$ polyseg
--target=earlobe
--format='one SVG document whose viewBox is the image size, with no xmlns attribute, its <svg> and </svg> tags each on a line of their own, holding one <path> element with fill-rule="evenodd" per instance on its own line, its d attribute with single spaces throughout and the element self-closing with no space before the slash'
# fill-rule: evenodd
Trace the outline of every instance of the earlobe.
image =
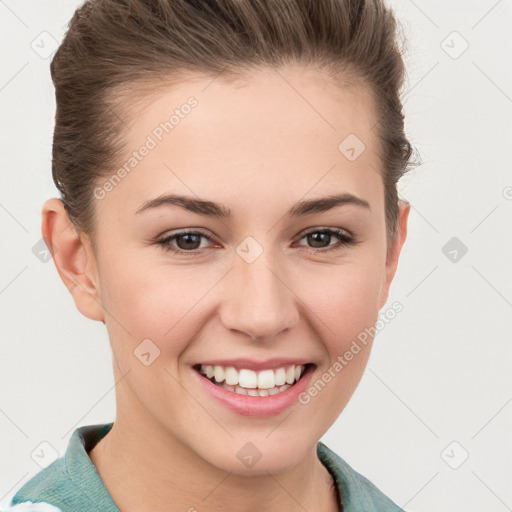
<svg viewBox="0 0 512 512">
<path fill-rule="evenodd" d="M 104 321 L 104 315 L 100 297 L 95 258 L 86 235 L 79 235 L 70 221 L 62 201 L 53 197 L 45 202 L 42 211 L 42 221 L 41 228 L 43 238 L 50 251 L 57 270 L 63 282 L 70 292 L 79 311 L 85 316 L 93 320 Z"/>
<path fill-rule="evenodd" d="M 385 278 L 382 285 L 379 303 L 379 310 L 384 306 L 387 301 L 391 284 L 396 272 L 400 255 L 407 236 L 407 225 L 410 208 L 410 204 L 407 200 L 399 199 L 399 232 L 393 245 L 387 253 L 385 271 Z"/>
</svg>

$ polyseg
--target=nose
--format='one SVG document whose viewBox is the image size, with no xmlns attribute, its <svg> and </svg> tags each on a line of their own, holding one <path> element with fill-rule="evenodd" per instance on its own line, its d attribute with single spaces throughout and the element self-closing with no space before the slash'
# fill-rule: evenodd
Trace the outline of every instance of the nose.
<svg viewBox="0 0 512 512">
<path fill-rule="evenodd" d="M 286 282 L 286 273 L 279 265 L 276 259 L 266 255 L 265 250 L 254 262 L 248 263 L 241 258 L 235 258 L 234 268 L 229 273 L 224 284 L 223 297 L 221 308 L 221 320 L 225 328 L 242 333 L 253 339 L 264 341 L 273 339 L 283 332 L 294 327 L 299 322 L 299 313 L 296 303 L 298 299 L 289 283 Z"/>
</svg>

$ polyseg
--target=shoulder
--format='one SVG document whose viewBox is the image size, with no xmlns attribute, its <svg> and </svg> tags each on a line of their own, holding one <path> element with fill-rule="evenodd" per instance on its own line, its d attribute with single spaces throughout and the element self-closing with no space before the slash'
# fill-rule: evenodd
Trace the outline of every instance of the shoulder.
<svg viewBox="0 0 512 512">
<path fill-rule="evenodd" d="M 12 498 L 8 509 L 2 512 L 96 512 L 100 511 L 119 512 L 109 495 L 88 455 L 88 450 L 103 436 L 108 432 L 112 424 L 85 425 L 76 429 L 70 439 L 65 454 L 37 473 L 20 488 Z"/>
<path fill-rule="evenodd" d="M 26 501 L 13 505 L 12 505 L 7 508 L 2 510 L 2 512 L 63 512 L 60 508 L 46 502 L 36 502 Z"/>
<path fill-rule="evenodd" d="M 317 452 L 320 459 L 324 464 L 333 476 L 336 482 L 340 496 L 346 512 L 406 512 L 402 508 L 397 505 L 381 491 L 368 479 L 356 471 L 345 461 L 338 455 L 320 441 L 317 446 Z"/>
<path fill-rule="evenodd" d="M 62 501 L 69 500 L 74 491 L 74 486 L 66 470 L 64 456 L 52 462 L 48 467 L 43 469 L 36 474 L 18 490 L 10 502 L 9 507 L 1 512 L 62 512 Z"/>
</svg>

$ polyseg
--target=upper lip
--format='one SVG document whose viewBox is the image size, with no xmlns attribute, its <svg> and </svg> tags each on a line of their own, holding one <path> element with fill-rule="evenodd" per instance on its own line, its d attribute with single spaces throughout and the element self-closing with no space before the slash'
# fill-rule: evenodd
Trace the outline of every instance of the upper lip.
<svg viewBox="0 0 512 512">
<path fill-rule="evenodd" d="M 214 366 L 233 367 L 236 369 L 248 369 L 256 371 L 268 369 L 274 369 L 296 365 L 305 365 L 312 362 L 311 360 L 300 358 L 273 358 L 261 361 L 245 358 L 239 358 L 235 359 L 220 359 L 203 361 L 193 366 L 204 365 Z"/>
</svg>

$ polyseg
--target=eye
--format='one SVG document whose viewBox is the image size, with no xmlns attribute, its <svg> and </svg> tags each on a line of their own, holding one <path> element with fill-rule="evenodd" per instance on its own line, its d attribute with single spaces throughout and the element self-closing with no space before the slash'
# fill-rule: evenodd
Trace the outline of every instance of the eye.
<svg viewBox="0 0 512 512">
<path fill-rule="evenodd" d="M 317 228 L 302 235 L 301 240 L 306 238 L 308 243 L 314 244 L 308 248 L 315 253 L 323 253 L 341 249 L 345 246 L 354 245 L 360 242 L 354 236 L 343 230 L 330 228 L 325 228 L 319 229 Z M 167 251 L 190 256 L 197 256 L 203 254 L 205 247 L 201 247 L 201 238 L 211 243 L 213 240 L 211 236 L 201 231 L 182 231 L 165 237 L 155 242 Z M 333 237 L 338 241 L 333 245 L 328 243 Z"/>
<path fill-rule="evenodd" d="M 202 254 L 203 251 L 200 247 L 202 238 L 211 243 L 212 239 L 209 235 L 199 231 L 185 231 L 176 233 L 155 242 L 158 244 L 165 250 L 174 252 L 180 254 L 197 255 Z M 173 246 L 171 242 L 176 242 L 178 247 Z"/>
<path fill-rule="evenodd" d="M 312 249 L 314 253 L 323 253 L 335 250 L 341 249 L 345 246 L 355 245 L 359 242 L 354 236 L 343 230 L 330 228 L 325 228 L 319 229 L 317 228 L 304 234 L 300 240 L 306 238 L 308 243 L 312 243 L 313 245 Z M 328 245 L 323 249 L 317 247 L 322 247 L 322 245 L 330 241 L 334 237 L 338 241 L 333 245 Z"/>
</svg>

